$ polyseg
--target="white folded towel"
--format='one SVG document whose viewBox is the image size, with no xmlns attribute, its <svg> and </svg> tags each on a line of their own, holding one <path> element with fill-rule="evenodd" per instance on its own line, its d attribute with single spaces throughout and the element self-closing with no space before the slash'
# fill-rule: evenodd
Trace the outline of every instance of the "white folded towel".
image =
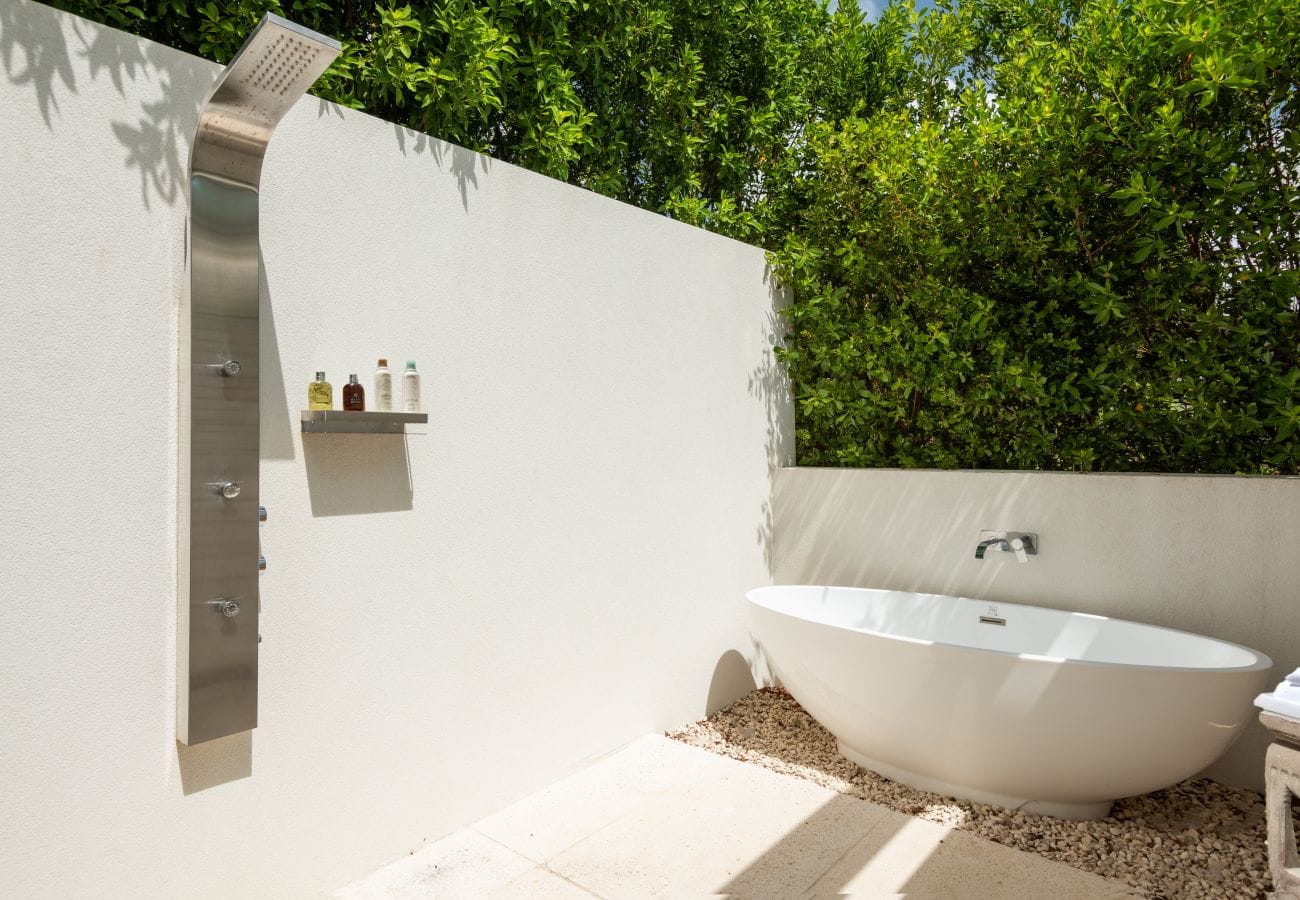
<svg viewBox="0 0 1300 900">
<path fill-rule="evenodd" d="M 1276 714 L 1300 720 L 1300 668 L 1285 677 L 1273 693 L 1264 693 L 1257 696 L 1254 702 L 1257 707 Z"/>
</svg>

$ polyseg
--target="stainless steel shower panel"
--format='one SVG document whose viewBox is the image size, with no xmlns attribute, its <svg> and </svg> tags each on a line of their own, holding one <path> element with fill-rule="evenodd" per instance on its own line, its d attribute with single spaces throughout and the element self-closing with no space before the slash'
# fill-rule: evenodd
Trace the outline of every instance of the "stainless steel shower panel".
<svg viewBox="0 0 1300 900">
<path fill-rule="evenodd" d="M 342 49 L 337 41 L 274 15 L 266 14 L 220 77 L 201 116 L 191 156 L 191 176 L 202 174 L 225 179 L 258 191 L 261 166 L 271 134 L 282 117 L 325 70 Z"/>
<path fill-rule="evenodd" d="M 190 157 L 189 308 L 182 311 L 180 412 L 181 474 L 177 735 L 182 744 L 196 744 L 257 726 L 259 522 L 259 284 L 258 195 L 262 163 L 269 139 L 278 122 L 342 50 L 338 42 L 267 13 L 218 80 L 202 112 Z"/>
</svg>

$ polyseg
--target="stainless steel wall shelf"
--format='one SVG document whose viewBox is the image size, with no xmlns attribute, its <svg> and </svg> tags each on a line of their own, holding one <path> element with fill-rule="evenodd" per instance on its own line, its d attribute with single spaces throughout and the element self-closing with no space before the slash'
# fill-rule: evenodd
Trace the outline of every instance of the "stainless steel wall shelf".
<svg viewBox="0 0 1300 900">
<path fill-rule="evenodd" d="M 424 413 L 384 412 L 359 412 L 339 410 L 304 410 L 301 414 L 301 428 L 303 433 L 343 433 L 404 434 L 406 424 L 423 424 L 428 422 L 428 415 Z"/>
</svg>

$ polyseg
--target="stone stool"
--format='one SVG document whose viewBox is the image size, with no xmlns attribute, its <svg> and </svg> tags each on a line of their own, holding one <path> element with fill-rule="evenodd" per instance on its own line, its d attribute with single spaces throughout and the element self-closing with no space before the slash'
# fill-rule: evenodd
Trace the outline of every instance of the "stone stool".
<svg viewBox="0 0 1300 900">
<path fill-rule="evenodd" d="M 1275 891 L 1271 896 L 1277 900 L 1300 900 L 1300 868 L 1292 810 L 1292 799 L 1300 794 L 1300 720 L 1263 711 L 1259 720 L 1271 733 L 1273 741 L 1266 754 L 1266 775 L 1267 829 L 1270 868 Z"/>
</svg>

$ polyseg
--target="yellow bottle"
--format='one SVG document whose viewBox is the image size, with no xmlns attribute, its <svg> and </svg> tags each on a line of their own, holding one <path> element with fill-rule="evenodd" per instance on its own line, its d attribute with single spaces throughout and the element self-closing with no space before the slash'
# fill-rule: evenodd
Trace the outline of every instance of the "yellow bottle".
<svg viewBox="0 0 1300 900">
<path fill-rule="evenodd" d="M 326 379 L 325 372 L 318 371 L 314 382 L 309 383 L 308 392 L 308 409 L 313 410 L 332 410 L 332 386 Z"/>
</svg>

